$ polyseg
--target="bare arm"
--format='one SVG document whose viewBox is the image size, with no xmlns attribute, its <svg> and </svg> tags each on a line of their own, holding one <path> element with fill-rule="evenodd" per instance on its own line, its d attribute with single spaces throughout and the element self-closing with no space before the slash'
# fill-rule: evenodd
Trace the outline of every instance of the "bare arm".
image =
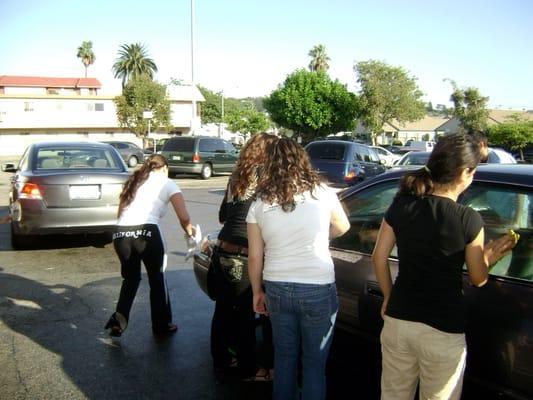
<svg viewBox="0 0 533 400">
<path fill-rule="evenodd" d="M 350 223 L 346 214 L 339 200 L 336 198 L 335 204 L 333 209 L 332 209 L 330 221 L 330 228 L 329 235 L 330 239 L 332 239 L 341 236 L 345 233 L 350 229 Z"/>
<path fill-rule="evenodd" d="M 506 234 L 493 241 L 490 241 L 484 245 L 484 228 L 482 228 L 474 240 L 466 246 L 465 253 L 465 260 L 471 283 L 475 286 L 479 287 L 484 285 L 487 281 L 489 268 L 505 255 L 509 251 L 514 247 L 515 243 L 511 236 Z"/>
<path fill-rule="evenodd" d="M 391 226 L 384 220 L 382 220 L 376 243 L 373 251 L 372 258 L 375 274 L 384 297 L 384 299 L 381 311 L 381 316 L 384 317 L 391 291 L 393 286 L 388 259 L 393 248 L 396 242 L 395 234 Z"/>
<path fill-rule="evenodd" d="M 189 236 L 193 236 L 193 228 L 190 221 L 190 217 L 186 208 L 185 202 L 182 193 L 175 193 L 170 197 L 170 201 L 172 205 L 179 220 L 180 224 L 182 228 Z"/>
<path fill-rule="evenodd" d="M 248 247 L 248 271 L 253 293 L 253 303 L 254 311 L 261 314 L 267 314 L 264 292 L 262 286 L 263 258 L 264 260 L 264 244 L 258 224 L 254 223 L 247 223 Z"/>
<path fill-rule="evenodd" d="M 11 218 L 10 214 L 8 214 L 4 215 L 4 216 L 0 218 L 0 224 L 2 224 L 7 223 L 11 221 Z"/>
</svg>

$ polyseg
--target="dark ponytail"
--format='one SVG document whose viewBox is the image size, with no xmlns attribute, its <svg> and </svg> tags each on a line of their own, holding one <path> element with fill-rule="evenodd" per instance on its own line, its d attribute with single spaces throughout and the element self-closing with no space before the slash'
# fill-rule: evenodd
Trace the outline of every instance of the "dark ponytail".
<svg viewBox="0 0 533 400">
<path fill-rule="evenodd" d="M 148 178 L 151 171 L 168 165 L 166 158 L 159 154 L 152 154 L 146 158 L 142 166 L 132 174 L 124 184 L 122 191 L 119 198 L 119 203 L 118 216 L 120 217 L 123 211 L 133 200 L 138 189 Z"/>
<path fill-rule="evenodd" d="M 454 183 L 459 177 L 464 169 L 475 169 L 480 161 L 481 157 L 480 148 L 476 138 L 464 133 L 456 133 L 441 137 L 435 146 L 426 165 L 422 168 L 404 175 L 400 182 L 400 186 L 397 196 L 406 195 L 413 195 L 417 197 L 423 197 L 429 195 L 434 191 L 435 185 L 448 185 Z"/>
</svg>

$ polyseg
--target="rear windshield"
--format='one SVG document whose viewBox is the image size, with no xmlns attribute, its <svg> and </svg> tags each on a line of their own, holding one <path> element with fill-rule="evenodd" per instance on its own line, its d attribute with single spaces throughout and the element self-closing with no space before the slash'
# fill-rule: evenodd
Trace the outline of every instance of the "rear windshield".
<svg viewBox="0 0 533 400">
<path fill-rule="evenodd" d="M 345 144 L 323 142 L 323 143 L 312 145 L 307 148 L 307 151 L 311 159 L 343 160 L 346 148 Z"/>
<path fill-rule="evenodd" d="M 185 152 L 194 152 L 194 144 L 195 138 L 174 138 L 176 139 L 171 139 L 166 142 L 163 147 L 162 151 Z"/>
<path fill-rule="evenodd" d="M 90 147 L 72 147 L 64 148 L 59 147 L 55 148 L 40 148 L 37 152 L 34 165 L 36 170 L 47 169 L 112 169 L 120 168 L 116 158 L 113 155 L 114 150 Z"/>
</svg>

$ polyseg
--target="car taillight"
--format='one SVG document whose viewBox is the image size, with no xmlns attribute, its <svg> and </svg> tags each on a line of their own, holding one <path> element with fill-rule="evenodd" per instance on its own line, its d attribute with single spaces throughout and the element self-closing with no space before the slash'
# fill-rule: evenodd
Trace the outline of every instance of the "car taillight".
<svg viewBox="0 0 533 400">
<path fill-rule="evenodd" d="M 42 199 L 42 196 L 39 188 L 37 184 L 31 183 L 25 183 L 20 191 L 20 198 L 33 199 Z"/>
<path fill-rule="evenodd" d="M 196 163 L 200 162 L 200 158 L 199 154 L 193 154 L 192 158 L 192 162 Z"/>
<path fill-rule="evenodd" d="M 356 171 L 352 170 L 349 170 L 344 177 L 344 180 L 347 181 L 352 181 L 357 176 Z"/>
</svg>

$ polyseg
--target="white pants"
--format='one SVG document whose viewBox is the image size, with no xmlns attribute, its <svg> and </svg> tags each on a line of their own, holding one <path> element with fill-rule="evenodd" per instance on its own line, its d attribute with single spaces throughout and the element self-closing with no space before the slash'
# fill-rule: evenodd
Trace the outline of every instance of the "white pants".
<svg viewBox="0 0 533 400">
<path fill-rule="evenodd" d="M 385 316 L 384 326 L 381 335 L 382 363 L 381 392 L 381 399 L 410 400 L 414 398 L 418 382 L 420 383 L 419 394 L 420 399 L 444 400 L 453 399 L 460 399 L 466 360 L 466 346 L 465 335 L 444 332 L 422 323 L 402 320 Z"/>
</svg>

